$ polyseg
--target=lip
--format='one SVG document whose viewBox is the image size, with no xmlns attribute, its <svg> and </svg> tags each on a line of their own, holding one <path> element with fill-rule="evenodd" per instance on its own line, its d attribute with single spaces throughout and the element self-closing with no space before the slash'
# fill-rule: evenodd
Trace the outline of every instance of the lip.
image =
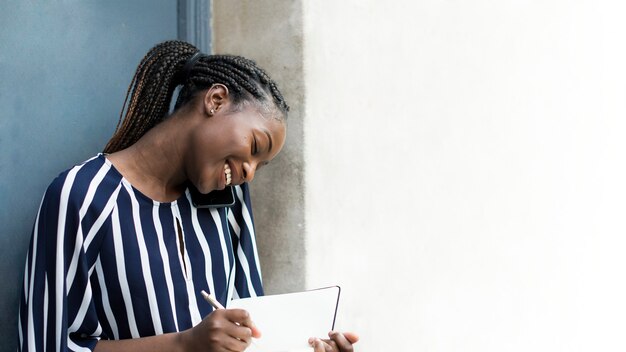
<svg viewBox="0 0 626 352">
<path fill-rule="evenodd" d="M 226 162 L 231 170 L 231 186 L 241 184 L 240 174 L 239 170 L 235 167 L 235 165 L 232 161 L 227 159 Z M 239 183 L 236 182 L 240 181 L 239 182 Z"/>
</svg>

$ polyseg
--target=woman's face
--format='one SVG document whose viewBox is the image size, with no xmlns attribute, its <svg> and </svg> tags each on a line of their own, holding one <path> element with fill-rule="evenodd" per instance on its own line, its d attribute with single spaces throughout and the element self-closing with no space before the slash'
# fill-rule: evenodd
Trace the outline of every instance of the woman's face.
<svg viewBox="0 0 626 352">
<path fill-rule="evenodd" d="M 254 178 L 256 171 L 273 159 L 283 147 L 285 141 L 286 129 L 285 123 L 274 118 L 262 116 L 253 105 L 245 105 L 244 109 L 234 112 L 227 112 L 225 108 L 217 112 L 213 116 L 207 117 L 192 132 L 189 139 L 191 156 L 188 160 L 186 168 L 187 176 L 201 193 L 207 193 L 214 190 L 223 189 L 229 185 L 238 185 L 244 182 L 250 182 Z"/>
</svg>

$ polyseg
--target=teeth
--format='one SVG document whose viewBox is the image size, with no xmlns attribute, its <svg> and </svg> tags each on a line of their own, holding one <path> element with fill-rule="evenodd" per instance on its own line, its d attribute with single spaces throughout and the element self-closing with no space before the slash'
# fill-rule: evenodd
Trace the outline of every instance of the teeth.
<svg viewBox="0 0 626 352">
<path fill-rule="evenodd" d="M 232 181 L 231 170 L 228 164 L 225 164 L 224 166 L 224 170 L 226 178 L 226 184 L 227 186 L 231 184 Z"/>
</svg>

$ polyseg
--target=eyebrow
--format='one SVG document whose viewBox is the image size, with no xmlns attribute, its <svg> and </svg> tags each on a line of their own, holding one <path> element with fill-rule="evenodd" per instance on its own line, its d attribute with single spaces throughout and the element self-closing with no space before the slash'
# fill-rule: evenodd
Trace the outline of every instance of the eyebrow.
<svg viewBox="0 0 626 352">
<path fill-rule="evenodd" d="M 270 133 L 266 130 L 262 131 L 267 135 L 269 142 L 268 154 L 269 152 L 270 154 L 272 149 L 273 143 Z"/>
</svg>

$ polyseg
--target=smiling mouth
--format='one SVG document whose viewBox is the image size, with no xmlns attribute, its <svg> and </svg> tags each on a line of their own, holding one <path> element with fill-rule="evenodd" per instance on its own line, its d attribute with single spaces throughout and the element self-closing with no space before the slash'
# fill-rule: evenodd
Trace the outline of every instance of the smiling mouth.
<svg viewBox="0 0 626 352">
<path fill-rule="evenodd" d="M 227 162 L 224 166 L 224 172 L 226 180 L 226 186 L 228 186 L 231 184 L 232 180 L 231 171 L 230 167 Z"/>
</svg>

